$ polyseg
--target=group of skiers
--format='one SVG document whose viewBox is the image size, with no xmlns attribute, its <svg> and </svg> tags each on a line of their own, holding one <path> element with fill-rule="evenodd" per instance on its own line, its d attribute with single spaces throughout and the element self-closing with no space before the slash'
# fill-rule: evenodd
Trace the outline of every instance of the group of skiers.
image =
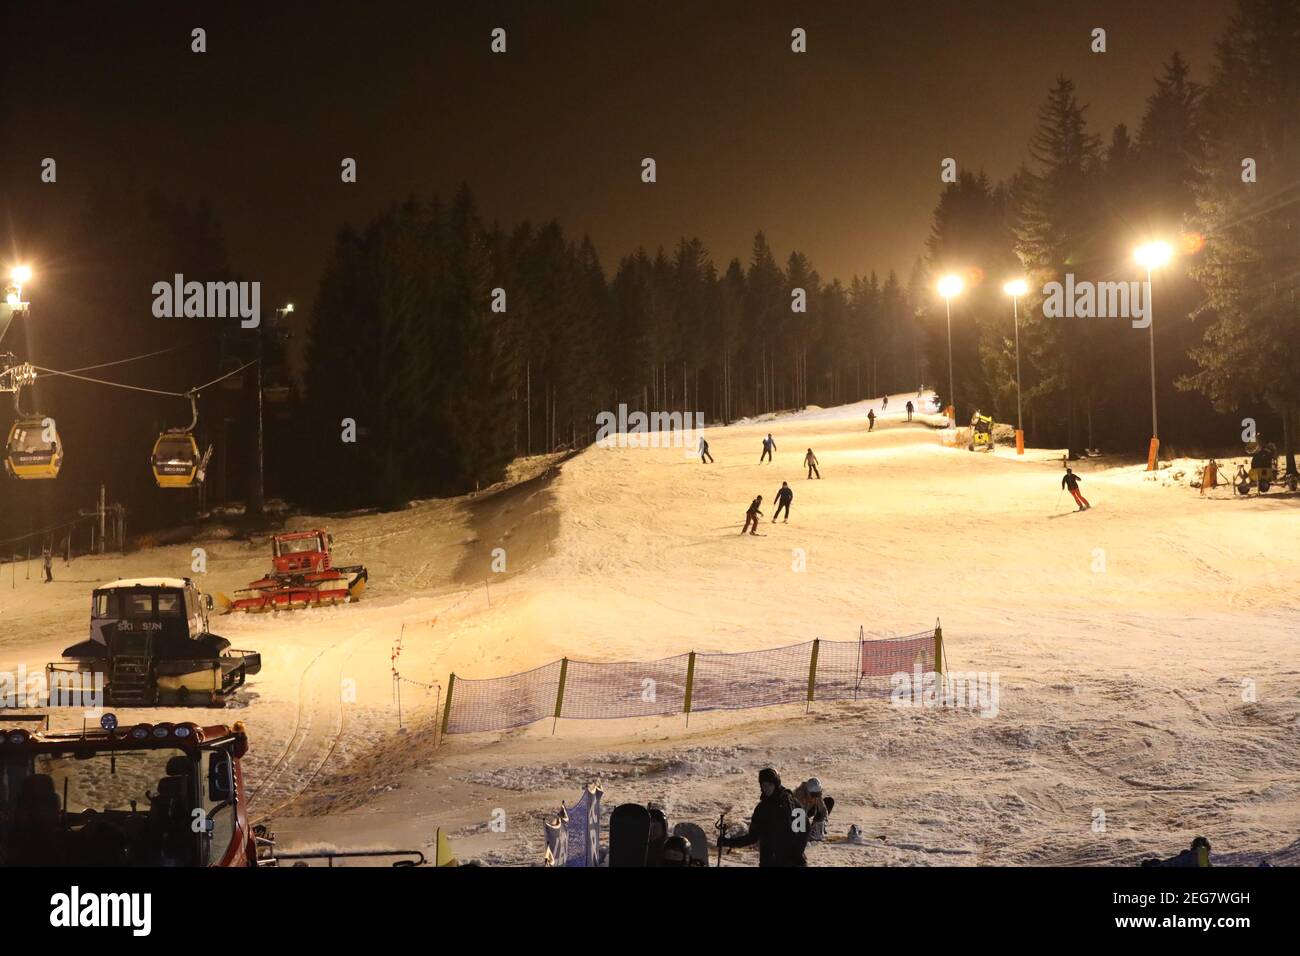
<svg viewBox="0 0 1300 956">
<path fill-rule="evenodd" d="M 717 845 L 722 848 L 741 847 L 759 844 L 759 866 L 800 867 L 807 865 L 805 850 L 809 841 L 825 840 L 827 822 L 835 804 L 833 798 L 825 795 L 820 781 L 814 777 L 800 784 L 793 792 L 783 786 L 777 770 L 765 767 L 759 774 L 760 800 L 754 810 L 746 834 L 734 836 L 720 834 Z"/>
<path fill-rule="evenodd" d="M 867 416 L 869 424 L 868 432 L 874 431 L 874 426 L 877 416 L 874 409 L 869 409 Z M 914 403 L 909 399 L 905 405 L 908 423 L 912 421 L 915 408 Z M 888 398 L 887 396 L 882 399 L 881 409 L 882 413 L 887 409 L 888 403 Z"/>
<path fill-rule="evenodd" d="M 802 783 L 793 791 L 783 786 L 779 774 L 769 766 L 758 774 L 760 797 L 744 833 L 727 833 L 725 815 L 719 820 L 717 843 L 720 860 L 722 849 L 758 846 L 759 866 L 798 867 L 807 866 L 805 851 L 809 842 L 825 840 L 828 820 L 835 804 L 834 799 L 825 794 L 820 781 L 815 776 Z M 649 820 L 644 865 L 651 867 L 675 867 L 708 866 L 704 858 L 707 847 L 692 846 L 693 839 L 707 840 L 698 828 L 679 826 L 670 836 L 667 816 L 661 807 L 651 802 L 647 807 Z"/>
<path fill-rule="evenodd" d="M 772 524 L 784 513 L 783 523 L 788 523 L 790 508 L 793 498 L 793 490 L 789 487 L 788 482 L 783 481 L 775 496 L 777 506 L 772 518 Z M 749 533 L 756 536 L 759 518 L 763 515 L 761 508 L 763 500 L 762 495 L 757 495 L 751 502 L 746 512 L 741 534 Z M 811 480 L 814 476 L 820 481 L 819 463 L 812 449 L 808 448 L 803 462 L 808 471 L 807 479 Z M 777 448 L 770 432 L 763 441 L 763 451 L 759 461 L 771 460 L 771 451 Z"/>
</svg>

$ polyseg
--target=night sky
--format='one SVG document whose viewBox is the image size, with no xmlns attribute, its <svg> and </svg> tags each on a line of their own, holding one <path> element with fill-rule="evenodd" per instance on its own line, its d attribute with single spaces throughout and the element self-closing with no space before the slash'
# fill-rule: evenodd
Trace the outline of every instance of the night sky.
<svg viewBox="0 0 1300 956">
<path fill-rule="evenodd" d="M 558 219 L 572 236 L 591 234 L 608 272 L 636 245 L 671 245 L 681 235 L 700 235 L 721 268 L 732 255 L 747 258 L 754 230 L 764 228 L 779 258 L 800 248 L 826 278 L 896 268 L 903 280 L 924 248 L 944 156 L 1001 179 L 1023 160 L 1037 109 L 1058 73 L 1074 78 L 1095 131 L 1105 140 L 1118 121 L 1135 128 L 1163 61 L 1179 48 L 1202 81 L 1230 6 L 1221 0 L 952 2 L 685 3 L 10 3 L 3 23 L 3 254 L 30 260 L 45 279 L 80 267 L 76 249 L 34 247 L 22 228 L 50 202 L 81 202 L 84 189 L 97 182 L 154 184 L 171 198 L 209 199 L 224 227 L 233 264 L 239 273 L 309 304 L 336 230 L 409 195 L 449 194 L 461 181 L 470 183 L 488 220 Z M 58 185 L 39 184 L 39 161 L 49 155 L 58 160 Z M 496 25 L 508 30 L 508 53 L 492 55 L 488 35 Z M 359 183 L 340 183 L 340 160 L 358 159 Z M 807 29 L 809 53 L 790 53 L 790 30 Z M 657 159 L 659 183 L 640 183 L 640 160 Z M 208 53 L 190 53 L 190 29 L 208 30 Z M 1106 27 L 1109 52 L 1090 53 L 1090 30 Z"/>
</svg>

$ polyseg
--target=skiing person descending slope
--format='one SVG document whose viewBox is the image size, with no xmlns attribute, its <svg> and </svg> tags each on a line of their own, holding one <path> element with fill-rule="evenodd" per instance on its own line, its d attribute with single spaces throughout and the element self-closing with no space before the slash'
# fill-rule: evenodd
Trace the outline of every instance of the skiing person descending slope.
<svg viewBox="0 0 1300 956">
<path fill-rule="evenodd" d="M 770 433 L 763 441 L 763 451 L 760 459 L 760 463 L 764 460 L 772 461 L 772 451 L 776 448 L 775 443 Z"/>
<path fill-rule="evenodd" d="M 758 776 L 762 796 L 752 815 L 748 831 L 744 836 L 735 837 L 721 836 L 718 841 L 719 847 L 742 847 L 759 843 L 759 867 L 802 867 L 807 865 L 804 853 L 807 842 L 807 832 L 796 830 L 795 823 L 797 805 L 790 791 L 781 786 L 780 777 L 773 768 L 764 768 Z"/>
<path fill-rule="evenodd" d="M 760 494 L 751 503 L 746 513 L 745 523 L 741 533 L 743 535 L 747 529 L 751 535 L 756 533 L 758 519 L 762 514 L 760 507 L 762 499 Z"/>
<path fill-rule="evenodd" d="M 713 457 L 709 451 L 709 444 L 702 435 L 699 440 L 699 451 L 702 464 L 705 463 L 707 457 L 707 463 L 713 463 Z"/>
<path fill-rule="evenodd" d="M 1068 488 L 1078 506 L 1078 511 L 1083 511 L 1090 508 L 1090 503 L 1083 497 L 1078 488 L 1078 484 L 1081 479 L 1073 473 L 1071 468 L 1067 467 L 1065 476 L 1064 474 L 1061 484 L 1062 488 Z"/>
<path fill-rule="evenodd" d="M 807 478 L 811 479 L 815 473 L 817 478 L 820 481 L 820 474 L 818 468 L 818 462 L 812 449 L 808 447 L 804 461 L 804 465 L 808 468 L 808 473 Z"/>
<path fill-rule="evenodd" d="M 909 400 L 906 404 L 907 420 L 911 423 L 914 410 L 913 402 Z"/>
<path fill-rule="evenodd" d="M 870 409 L 868 413 L 869 427 L 869 432 L 873 430 L 876 417 L 874 409 Z"/>
<path fill-rule="evenodd" d="M 775 498 L 777 505 L 772 521 L 774 524 L 784 508 L 785 516 L 784 523 L 788 523 L 789 508 L 793 495 L 793 491 L 789 488 L 788 483 L 783 481 L 782 486 L 776 494 Z"/>
</svg>

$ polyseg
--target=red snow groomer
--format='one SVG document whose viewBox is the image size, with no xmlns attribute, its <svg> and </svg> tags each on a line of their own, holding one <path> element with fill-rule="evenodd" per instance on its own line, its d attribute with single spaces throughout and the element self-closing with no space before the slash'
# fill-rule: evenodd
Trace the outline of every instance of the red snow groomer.
<svg viewBox="0 0 1300 956">
<path fill-rule="evenodd" d="M 120 725 L 113 714 L 104 714 L 100 728 L 58 732 L 0 729 L 0 865 L 93 867 L 108 866 L 253 866 L 259 857 L 258 845 L 247 819 L 240 761 L 249 747 L 243 723 L 202 727 L 192 722 Z M 10 722 L 39 720 L 28 716 L 3 718 Z"/>
<path fill-rule="evenodd" d="M 333 567 L 331 559 L 332 535 L 323 529 L 277 534 L 272 538 L 273 568 L 272 573 L 236 593 L 252 593 L 232 601 L 223 597 L 227 611 L 264 612 L 333 605 L 358 601 L 366 586 L 368 572 L 363 566 Z"/>
<path fill-rule="evenodd" d="M 429 863 L 420 849 L 324 849 L 298 853 L 279 853 L 274 836 L 264 825 L 250 823 L 250 797 L 240 762 L 250 747 L 244 724 L 201 726 L 192 722 L 121 725 L 112 713 L 101 716 L 100 728 L 51 733 L 47 715 L 0 715 L 0 867 L 254 867 L 307 866 L 312 859 L 333 867 L 335 860 L 389 860 L 393 866 L 420 866 Z M 9 724 L 43 722 L 44 729 L 29 730 Z"/>
</svg>

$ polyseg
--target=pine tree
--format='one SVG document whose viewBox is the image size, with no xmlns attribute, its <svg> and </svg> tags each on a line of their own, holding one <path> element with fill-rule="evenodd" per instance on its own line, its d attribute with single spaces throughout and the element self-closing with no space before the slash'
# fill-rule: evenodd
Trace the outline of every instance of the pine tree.
<svg viewBox="0 0 1300 956">
<path fill-rule="evenodd" d="M 1279 416 L 1288 469 L 1295 470 L 1294 449 L 1300 421 L 1300 271 L 1300 187 L 1296 175 L 1300 160 L 1300 0 L 1241 0 L 1220 44 L 1213 76 L 1205 95 L 1206 158 L 1197 187 L 1200 220 L 1207 243 L 1194 273 L 1206 291 L 1210 323 L 1194 356 L 1199 368 L 1182 383 L 1203 391 L 1222 409 L 1263 403 Z M 1243 156 L 1256 162 L 1259 182 L 1244 182 Z"/>
</svg>

